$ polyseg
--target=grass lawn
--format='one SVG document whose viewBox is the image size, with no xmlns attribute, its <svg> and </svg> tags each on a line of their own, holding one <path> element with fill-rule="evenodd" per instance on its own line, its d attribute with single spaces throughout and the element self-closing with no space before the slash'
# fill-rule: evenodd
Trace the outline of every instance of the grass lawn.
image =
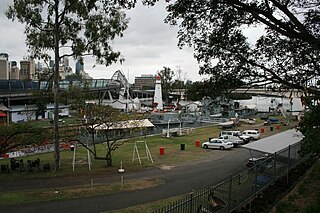
<svg viewBox="0 0 320 213">
<path fill-rule="evenodd" d="M 4 173 L 0 174 L 0 181 L 4 181 L 17 179 L 42 178 L 69 176 L 93 176 L 103 173 L 117 173 L 122 161 L 125 171 L 137 171 L 145 168 L 167 166 L 196 161 L 207 160 L 213 153 L 196 146 L 196 139 L 202 142 L 207 141 L 209 137 L 218 137 L 220 130 L 217 126 L 210 126 L 196 129 L 190 134 L 172 138 L 166 138 L 158 135 L 132 140 L 119 147 L 114 154 L 113 159 L 113 167 L 107 167 L 105 161 L 101 160 L 95 160 L 91 154 L 92 166 L 92 170 L 88 172 L 87 157 L 87 152 L 84 147 L 78 146 L 76 150 L 76 163 L 75 170 L 72 169 L 72 163 L 74 152 L 70 150 L 61 150 L 61 171 L 57 172 L 18 172 Z M 119 183 L 115 184 L 100 185 L 101 189 L 90 186 L 86 186 L 70 188 L 49 189 L 17 192 L 4 192 L 0 193 L 1 204 L 8 203 L 14 204 L 18 202 L 32 202 L 27 198 L 21 199 L 21 197 L 32 197 L 32 201 L 41 201 L 48 200 L 77 198 L 83 195 L 92 196 L 118 192 L 122 190 L 133 190 L 140 187 L 152 187 L 163 183 L 162 180 L 142 180 L 142 182 L 138 181 L 134 181 L 122 188 Z M 142 164 L 140 165 L 138 160 L 132 161 L 134 146 L 134 141 L 146 140 L 148 146 L 153 159 L 154 163 L 145 158 L 141 159 Z M 238 130 L 265 128 L 262 138 L 291 128 L 296 124 L 293 121 L 290 126 L 283 126 L 279 129 L 270 130 L 269 127 L 264 127 L 261 120 L 258 124 L 253 126 L 249 125 L 243 125 L 236 128 Z M 26 167 L 27 160 L 34 160 L 40 157 L 41 165 L 48 163 L 52 164 L 54 159 L 53 153 L 47 153 L 22 157 Z M 149 208 L 156 209 L 164 203 L 169 203 L 171 199 L 166 200 L 144 205 L 144 208 Z M 138 143 L 140 156 L 146 157 L 144 143 Z M 99 156 L 105 156 L 105 150 L 101 143 L 98 147 Z M 0 164 L 6 164 L 10 165 L 9 159 L 2 159 Z M 164 155 L 160 155 L 160 147 L 164 147 Z M 180 149 L 181 144 L 185 144 L 185 150 Z M 128 212 L 137 212 L 132 207 Z M 137 207 L 137 209 L 141 212 L 141 207 Z M 15 159 L 20 160 L 20 158 Z"/>
<path fill-rule="evenodd" d="M 320 161 L 318 160 L 313 166 L 310 171 L 306 174 L 302 181 L 289 193 L 285 197 L 285 198 L 278 202 L 278 204 L 272 210 L 272 212 L 281 213 L 301 212 L 306 213 L 316 213 L 320 212 Z"/>
</svg>

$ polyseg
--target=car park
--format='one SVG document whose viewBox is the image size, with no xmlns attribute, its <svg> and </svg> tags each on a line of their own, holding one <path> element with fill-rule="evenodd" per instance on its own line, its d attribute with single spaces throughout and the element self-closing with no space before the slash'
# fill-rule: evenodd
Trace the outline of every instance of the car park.
<svg viewBox="0 0 320 213">
<path fill-rule="evenodd" d="M 258 140 L 260 137 L 260 132 L 257 130 L 246 130 L 242 132 L 242 135 L 247 136 L 249 136 L 250 140 Z"/>
<path fill-rule="evenodd" d="M 213 149 L 218 149 L 222 150 L 229 149 L 233 147 L 233 143 L 232 142 L 228 142 L 223 139 L 215 138 L 211 139 L 210 140 L 210 141 L 202 143 L 202 147 L 206 149 L 210 148 Z"/>
</svg>

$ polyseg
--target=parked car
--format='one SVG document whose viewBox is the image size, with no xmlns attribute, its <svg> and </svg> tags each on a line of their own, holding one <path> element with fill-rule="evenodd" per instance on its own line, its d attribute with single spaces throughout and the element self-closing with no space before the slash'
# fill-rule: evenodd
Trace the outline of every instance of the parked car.
<svg viewBox="0 0 320 213">
<path fill-rule="evenodd" d="M 252 125 L 256 123 L 256 120 L 252 118 L 247 118 L 249 119 L 242 119 L 238 120 L 240 121 L 247 124 Z"/>
<path fill-rule="evenodd" d="M 264 156 L 263 156 L 255 158 L 249 158 L 247 162 L 246 161 L 246 166 L 248 167 L 252 167 L 256 165 L 260 165 L 262 162 L 266 160 L 268 156 L 266 155 Z"/>
<path fill-rule="evenodd" d="M 242 135 L 247 136 L 251 137 L 250 138 L 250 140 L 258 140 L 260 137 L 260 132 L 257 130 L 246 130 L 242 132 Z"/>
<path fill-rule="evenodd" d="M 219 150 L 229 149 L 233 147 L 233 143 L 231 142 L 227 142 L 223 139 L 215 138 L 211 139 L 210 141 L 202 143 L 202 147 L 206 149 L 210 148 L 215 149 L 221 149 Z"/>
<path fill-rule="evenodd" d="M 223 135 L 218 138 L 221 139 L 222 139 L 226 141 L 227 142 L 231 142 L 234 146 L 235 147 L 239 145 L 241 145 L 245 143 L 245 141 L 239 137 L 237 136 L 225 135 Z"/>
<path fill-rule="evenodd" d="M 250 137 L 245 135 L 242 135 L 241 131 L 235 130 L 224 130 L 226 131 L 221 131 L 219 135 L 219 136 L 223 136 L 225 135 L 230 136 L 230 139 L 235 142 L 238 141 L 237 145 L 244 144 L 244 143 L 248 143 L 250 141 Z M 242 140 L 241 142 L 239 139 L 239 138 Z"/>
<path fill-rule="evenodd" d="M 278 123 L 280 121 L 276 118 L 270 118 L 264 122 L 265 127 L 266 126 L 270 126 L 269 125 Z"/>
</svg>

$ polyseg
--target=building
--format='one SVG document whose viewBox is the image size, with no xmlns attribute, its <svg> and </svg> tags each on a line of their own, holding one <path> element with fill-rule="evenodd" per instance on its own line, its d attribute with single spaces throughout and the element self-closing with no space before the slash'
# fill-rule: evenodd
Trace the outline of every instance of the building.
<svg viewBox="0 0 320 213">
<path fill-rule="evenodd" d="M 135 81 L 134 86 L 135 89 L 140 90 L 146 89 L 146 90 L 150 89 L 154 89 L 155 87 L 155 82 L 156 80 L 155 75 L 150 74 L 148 75 L 142 75 L 139 77 L 135 77 Z"/>
<path fill-rule="evenodd" d="M 19 80 L 20 78 L 20 71 L 18 67 L 16 66 L 11 66 L 10 79 L 11 80 Z"/>
<path fill-rule="evenodd" d="M 34 60 L 30 59 L 26 60 L 24 60 L 20 61 L 20 80 L 31 80 L 35 79 L 35 64 Z"/>
<path fill-rule="evenodd" d="M 10 76 L 9 71 L 10 73 L 10 64 L 8 60 L 9 56 L 7 53 L 0 53 L 0 79 L 5 80 L 9 80 Z"/>
<path fill-rule="evenodd" d="M 10 120 L 15 123 L 18 122 L 22 122 L 30 120 L 36 120 L 36 109 L 37 109 L 35 105 L 13 105 L 11 106 L 10 107 Z M 51 119 L 53 118 L 54 110 L 54 104 L 47 104 L 45 112 L 44 110 L 41 115 L 38 115 L 38 119 Z M 70 106 L 69 105 L 59 104 L 59 117 L 68 117 L 69 115 L 69 110 Z"/>
</svg>

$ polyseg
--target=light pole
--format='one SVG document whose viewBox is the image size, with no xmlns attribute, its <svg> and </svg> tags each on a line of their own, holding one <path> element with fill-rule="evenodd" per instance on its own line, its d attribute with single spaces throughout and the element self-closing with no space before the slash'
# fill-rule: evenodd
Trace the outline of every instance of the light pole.
<svg viewBox="0 0 320 213">
<path fill-rule="evenodd" d="M 171 119 L 168 120 L 167 131 L 167 138 L 171 137 L 169 135 L 169 131 L 170 127 L 169 127 Z"/>
<path fill-rule="evenodd" d="M 182 129 L 181 121 L 177 118 L 172 118 L 174 119 L 169 119 L 168 121 L 167 134 L 167 138 L 171 137 L 170 136 L 169 134 L 170 124 L 171 121 L 176 120 L 179 122 L 179 135 L 181 135 L 181 127 Z"/>
</svg>

